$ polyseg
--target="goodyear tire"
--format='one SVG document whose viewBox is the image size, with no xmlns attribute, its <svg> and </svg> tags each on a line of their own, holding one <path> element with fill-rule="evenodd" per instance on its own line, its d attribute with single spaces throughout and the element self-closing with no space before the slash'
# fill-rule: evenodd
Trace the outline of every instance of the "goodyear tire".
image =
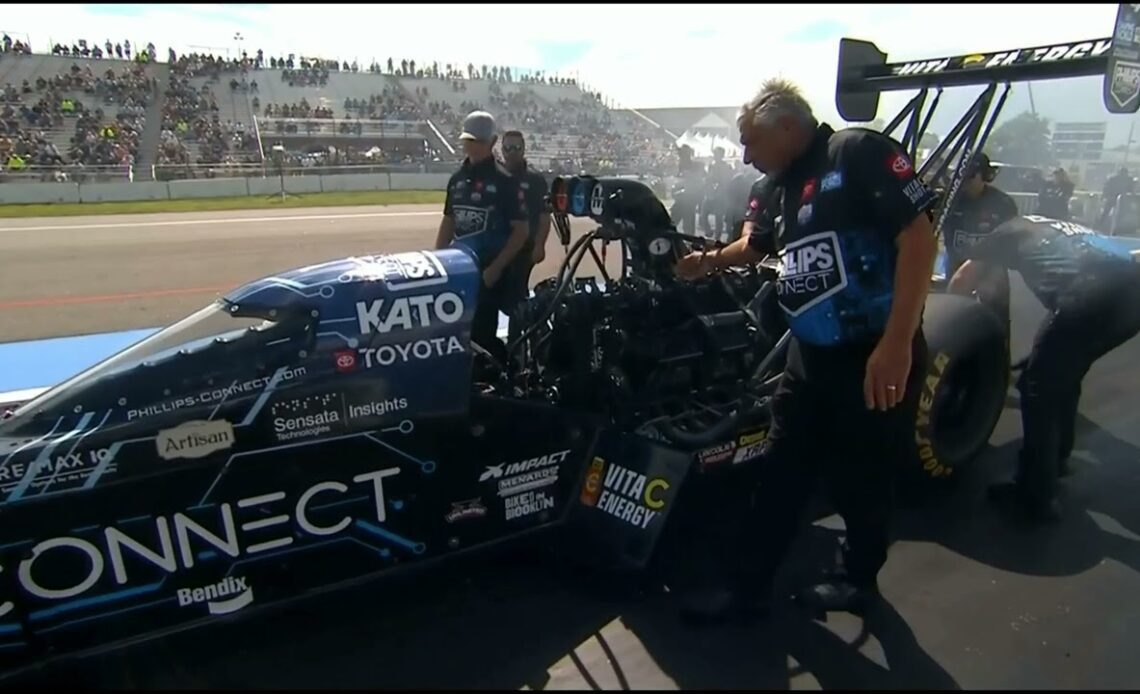
<svg viewBox="0 0 1140 694">
<path fill-rule="evenodd" d="M 924 316 L 924 329 L 929 350 L 926 374 L 922 386 L 914 432 L 914 446 L 903 477 L 922 486 L 944 486 L 963 475 L 970 464 L 985 448 L 1004 407 L 1010 376 L 1005 331 L 993 311 L 971 299 L 947 294 L 930 294 Z"/>
</svg>

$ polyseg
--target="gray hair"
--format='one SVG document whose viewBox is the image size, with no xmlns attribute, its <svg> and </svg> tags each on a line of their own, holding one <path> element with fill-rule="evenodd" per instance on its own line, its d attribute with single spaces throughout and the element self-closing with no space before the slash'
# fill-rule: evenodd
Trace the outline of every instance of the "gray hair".
<svg viewBox="0 0 1140 694">
<path fill-rule="evenodd" d="M 817 121 L 809 104 L 795 83 L 785 78 L 775 77 L 764 82 L 756 95 L 742 106 L 737 121 L 738 127 L 742 128 L 747 125 L 758 126 L 771 126 L 781 117 L 789 116 L 805 127 L 813 129 L 817 126 Z"/>
</svg>

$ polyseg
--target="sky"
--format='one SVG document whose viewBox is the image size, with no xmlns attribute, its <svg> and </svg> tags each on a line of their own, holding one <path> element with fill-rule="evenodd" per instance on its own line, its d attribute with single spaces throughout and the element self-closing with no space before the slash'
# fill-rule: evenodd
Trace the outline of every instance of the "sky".
<svg viewBox="0 0 1140 694">
<path fill-rule="evenodd" d="M 747 100 L 766 77 L 782 75 L 798 82 L 822 119 L 838 123 L 834 93 L 839 39 L 844 36 L 874 41 L 892 62 L 1111 36 L 1116 4 L 953 5 L 947 4 L 851 5 L 571 5 L 407 5 L 372 3 L 366 5 L 258 4 L 45 5 L 7 4 L 0 22 L 0 29 L 16 37 L 27 36 L 36 50 L 47 50 L 50 41 L 126 39 L 139 46 L 153 40 L 163 60 L 168 46 L 178 51 L 207 50 L 217 53 L 235 49 L 239 31 L 245 50 L 265 49 L 267 55 L 314 55 L 366 63 L 404 57 L 415 60 L 520 66 L 573 75 L 623 107 L 737 106 Z M 909 96 L 891 93 L 882 98 L 879 115 L 889 119 Z"/>
</svg>

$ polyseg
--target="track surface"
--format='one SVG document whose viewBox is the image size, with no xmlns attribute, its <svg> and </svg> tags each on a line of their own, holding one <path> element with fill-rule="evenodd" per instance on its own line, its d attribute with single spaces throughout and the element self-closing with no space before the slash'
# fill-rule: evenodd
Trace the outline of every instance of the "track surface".
<svg viewBox="0 0 1140 694">
<path fill-rule="evenodd" d="M 1140 385 L 1140 342 L 1134 340 L 1101 361 L 1086 378 L 1073 477 L 1066 482 L 1067 511 L 1062 524 L 1042 531 L 1015 527 L 997 516 L 980 499 L 983 483 L 1012 469 L 1020 435 L 1016 396 L 1011 397 L 988 452 L 962 490 L 919 511 L 904 511 L 881 584 L 888 603 L 865 618 L 835 614 L 824 624 L 785 608 L 764 626 L 695 631 L 680 628 L 668 594 L 610 601 L 587 593 L 543 565 L 471 566 L 448 582 L 382 590 L 374 584 L 304 602 L 291 609 L 135 647 L 83 666 L 85 683 L 137 687 L 273 687 L 790 688 L 1130 688 L 1140 681 L 1135 646 L 1140 637 L 1140 462 L 1140 409 L 1133 397 Z M 406 207 L 29 220 L 0 221 L 0 335 L 11 340 L 156 326 L 172 322 L 209 301 L 215 293 L 276 270 L 340 256 L 414 249 L 431 244 L 438 218 L 434 209 Z M 828 522 L 806 533 L 787 574 L 789 580 L 810 575 L 811 557 L 831 551 L 834 533 Z M 1041 307 L 1015 282 L 1014 356 L 1026 353 Z M 563 254 L 553 243 L 534 280 L 550 274 Z"/>
</svg>

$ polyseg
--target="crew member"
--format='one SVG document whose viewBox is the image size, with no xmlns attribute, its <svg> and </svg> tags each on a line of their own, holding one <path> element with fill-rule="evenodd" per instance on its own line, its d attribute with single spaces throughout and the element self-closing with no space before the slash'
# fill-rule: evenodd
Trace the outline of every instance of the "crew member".
<svg viewBox="0 0 1140 694">
<path fill-rule="evenodd" d="M 516 305 L 528 297 L 530 276 L 534 266 L 545 260 L 545 248 L 551 225 L 550 215 L 546 208 L 547 182 L 541 174 L 529 168 L 525 155 L 525 139 L 521 132 L 514 130 L 503 133 L 502 150 L 506 167 L 516 179 L 525 199 L 525 210 L 528 221 L 528 236 L 526 244 L 508 270 L 508 278 L 511 286 L 512 298 Z M 511 318 L 508 339 L 512 339 L 521 333 L 521 322 Z"/>
<path fill-rule="evenodd" d="M 678 178 L 673 191 L 674 203 L 672 209 L 672 217 L 678 229 L 690 234 L 696 234 L 698 209 L 701 199 L 701 192 L 703 168 L 692 158 L 693 150 L 689 145 L 682 145 L 678 151 Z"/>
<path fill-rule="evenodd" d="M 951 277 L 965 261 L 964 253 L 967 248 L 983 240 L 999 225 L 1018 216 L 1019 212 L 1014 199 L 992 184 L 998 172 L 985 152 L 977 154 L 964 173 L 959 197 L 943 224 L 945 246 L 947 253 L 947 277 Z M 976 291 L 978 300 L 993 310 L 1005 328 L 1008 357 L 1011 325 L 1009 275 L 1004 267 L 979 268 L 980 275 L 977 282 L 971 285 L 971 291 Z"/>
<path fill-rule="evenodd" d="M 473 254 L 479 265 L 483 279 L 472 327 L 471 339 L 502 364 L 506 361 L 506 347 L 497 336 L 498 314 L 510 305 L 510 285 L 502 280 L 507 269 L 526 243 L 528 236 L 523 192 L 515 178 L 493 156 L 493 147 L 497 139 L 494 120 L 490 113 L 475 110 L 466 117 L 460 137 L 466 156 L 459 170 L 449 179 L 443 212 L 435 247 L 441 249 L 452 245 L 465 248 Z"/>
<path fill-rule="evenodd" d="M 730 243 L 740 238 L 749 236 L 755 223 L 761 201 L 761 184 L 764 179 L 752 166 L 744 168 L 734 176 L 729 184 L 726 201 L 729 230 L 728 242 Z"/>
<path fill-rule="evenodd" d="M 1057 167 L 1053 172 L 1051 181 L 1042 180 L 1038 193 L 1038 199 L 1037 214 L 1046 217 L 1067 222 L 1071 219 L 1070 202 L 1075 186 L 1062 167 Z"/>
<path fill-rule="evenodd" d="M 1056 520 L 1061 514 L 1056 492 L 1058 476 L 1068 473 L 1066 462 L 1073 448 L 1076 417 L 1083 377 L 1096 360 L 1140 332 L 1140 267 L 1133 263 L 1129 251 L 1114 240 L 1077 224 L 1038 217 L 1012 219 L 966 250 L 969 258 L 951 279 L 951 290 L 965 291 L 977 280 L 975 263 L 1000 266 L 1020 273 L 1026 284 L 1047 309 L 1019 383 L 1024 440 L 1015 481 L 990 486 L 989 499 L 1005 508 L 1038 521 Z"/>
<path fill-rule="evenodd" d="M 733 549 L 726 586 L 700 593 L 683 611 L 688 618 L 715 619 L 768 606 L 774 575 L 793 538 L 818 477 L 828 484 L 836 507 L 847 522 L 846 575 L 799 592 L 799 599 L 821 609 L 855 610 L 877 595 L 877 574 L 886 560 L 893 485 L 902 452 L 911 441 L 927 351 L 920 323 L 937 248 L 930 212 L 935 197 L 918 178 L 902 146 L 878 132 L 853 128 L 838 132 L 818 122 L 796 85 L 773 78 L 743 108 L 738 119 L 745 160 L 766 174 L 756 217 L 751 234 L 716 252 L 686 256 L 678 264 L 678 275 L 692 278 L 717 269 L 759 261 L 773 245 L 779 256 L 779 300 L 792 334 L 785 370 L 771 404 L 772 427 L 748 519 L 730 545 Z"/>
<path fill-rule="evenodd" d="M 1100 221 L 1100 229 L 1110 233 L 1114 231 L 1110 228 L 1112 220 L 1112 214 L 1121 196 L 1134 193 L 1135 187 L 1135 182 L 1126 167 L 1121 167 L 1113 176 L 1107 179 L 1102 192 L 1103 206 Z"/>
<path fill-rule="evenodd" d="M 713 149 L 713 160 L 708 166 L 705 181 L 704 196 L 700 210 L 700 220 L 702 229 L 714 238 L 718 238 L 727 231 L 725 200 L 728 184 L 733 175 L 731 167 L 724 159 L 724 150 L 721 146 Z M 709 221 L 710 214 L 712 218 L 712 224 L 710 228 Z"/>
</svg>

